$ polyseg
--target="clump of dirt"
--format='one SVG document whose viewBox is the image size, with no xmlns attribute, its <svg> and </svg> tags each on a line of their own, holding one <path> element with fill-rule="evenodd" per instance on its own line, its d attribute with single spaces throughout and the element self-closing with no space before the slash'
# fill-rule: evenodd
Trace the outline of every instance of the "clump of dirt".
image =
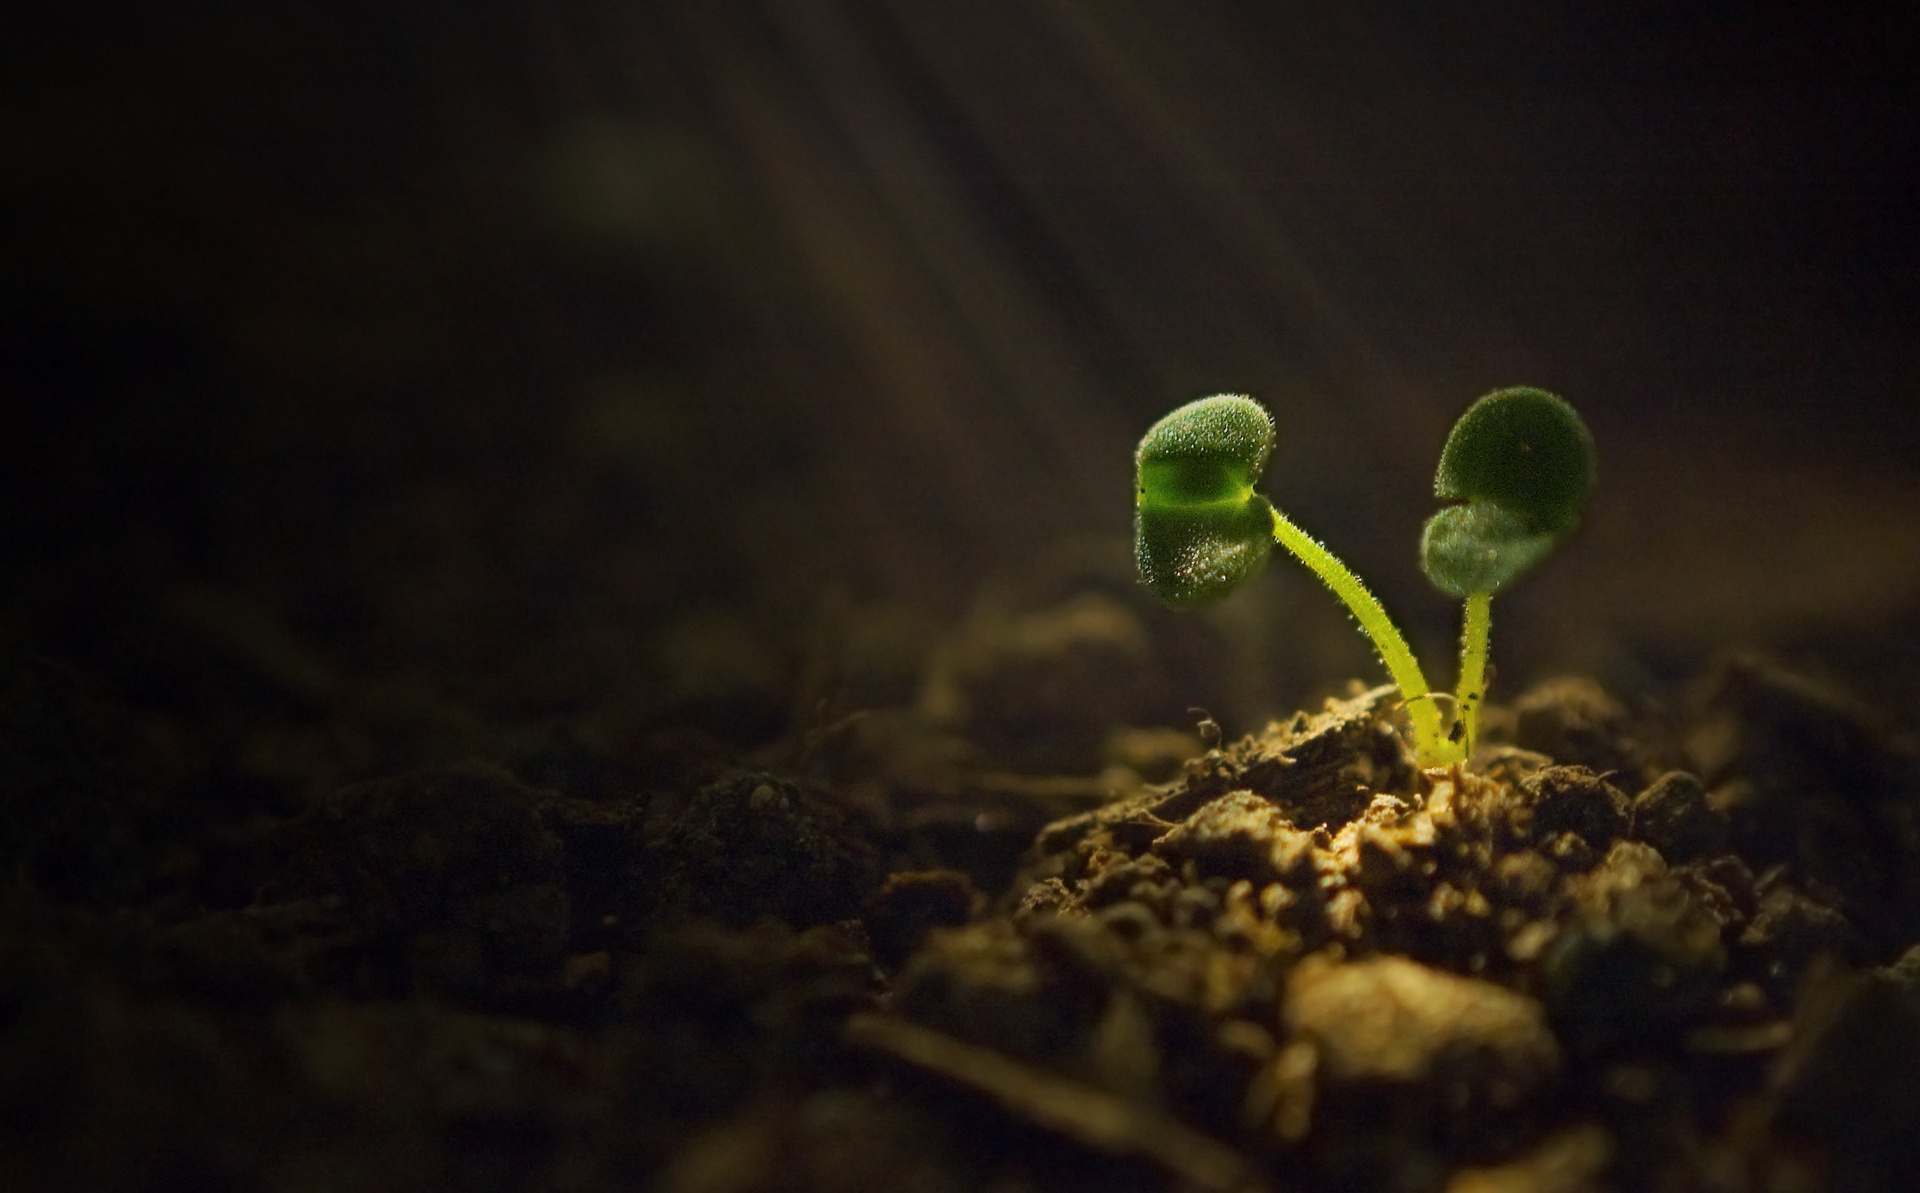
<svg viewBox="0 0 1920 1193">
<path fill-rule="evenodd" d="M 661 1188 L 674 1191 L 1031 1188 L 1427 1191 L 1661 1189 L 1772 1193 L 1920 1188 L 1920 753 L 1868 709 L 1797 674 L 1736 660 L 1675 714 L 1628 707 L 1586 679 L 1558 679 L 1487 715 L 1488 740 L 1466 766 L 1422 771 L 1408 755 L 1393 689 L 1359 690 L 1236 742 L 1150 752 L 1174 777 L 1154 786 L 1118 760 L 1098 777 L 1004 772 L 905 712 L 829 725 L 798 763 L 716 767 L 704 745 L 649 786 L 565 779 L 609 767 L 432 766 L 334 787 L 286 817 L 161 818 L 107 769 L 35 771 L 16 736 L 17 773 L 47 776 L 6 827 L 19 880 L 0 897 L 0 1162 L 22 1188 Z M 37 720 L 137 757 L 106 708 Z M 1 701 L 13 722 L 77 696 L 38 680 Z M 86 883 L 40 882 L 62 858 L 85 860 Z M 92 881 L 115 856 L 136 863 L 116 887 Z"/>
<path fill-rule="evenodd" d="M 1920 937 L 1913 885 L 1920 868 L 1912 758 L 1863 716 L 1796 677 L 1742 662 L 1716 677 L 1697 728 L 1720 747 L 1704 768 L 1685 770 L 1677 736 L 1638 724 L 1588 682 L 1563 682 L 1527 694 L 1515 719 L 1520 740 L 1567 747 L 1573 766 L 1509 743 L 1488 745 L 1470 767 L 1419 771 L 1391 726 L 1392 688 L 1364 692 L 1192 761 L 1177 781 L 1047 827 L 999 916 L 934 936 L 898 977 L 889 1022 L 863 1021 L 855 1037 L 1095 1147 L 1141 1156 L 1192 1185 L 1228 1188 L 1269 1173 L 1288 1187 L 1472 1188 L 1745 1187 L 1788 1162 L 1814 1187 L 1863 1187 L 1910 1172 L 1919 1153 L 1892 1128 L 1889 1107 L 1915 1107 L 1920 1069 L 1904 1069 L 1919 1008 L 1911 960 L 1883 969 Z M 1112 1140 L 1065 1108 L 1117 1101 L 1132 1126 Z"/>
</svg>

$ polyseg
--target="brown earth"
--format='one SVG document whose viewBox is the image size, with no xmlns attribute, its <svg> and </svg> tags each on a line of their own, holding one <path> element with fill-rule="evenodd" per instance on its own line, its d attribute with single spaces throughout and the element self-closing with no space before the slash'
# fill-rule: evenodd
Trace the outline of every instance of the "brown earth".
<svg viewBox="0 0 1920 1193">
<path fill-rule="evenodd" d="M 1558 679 L 1489 714 L 1490 738 L 1467 767 L 1421 772 L 1408 761 L 1391 687 L 1362 692 L 1213 750 L 1193 738 L 1157 743 L 1172 780 L 1149 785 L 1119 762 L 1100 781 L 1026 780 L 959 764 L 930 769 L 917 733 L 855 721 L 835 761 L 741 771 L 681 748 L 682 777 L 634 793 L 465 764 L 346 785 L 296 814 L 208 826 L 150 855 L 108 758 L 85 761 L 96 805 L 14 805 L 15 881 L 0 920 L 6 1034 L 0 1155 L 25 1188 L 662 1188 L 667 1190 L 1083 1187 L 1222 1189 L 1890 1189 L 1920 1172 L 1920 851 L 1920 756 L 1865 709 L 1805 678 L 1751 659 L 1724 663 L 1682 714 L 1630 711 L 1586 679 Z M 10 724 L 113 737 L 54 671 L 16 664 L 5 707 Z M 109 863 L 146 890 L 107 905 L 59 881 Z"/>
</svg>

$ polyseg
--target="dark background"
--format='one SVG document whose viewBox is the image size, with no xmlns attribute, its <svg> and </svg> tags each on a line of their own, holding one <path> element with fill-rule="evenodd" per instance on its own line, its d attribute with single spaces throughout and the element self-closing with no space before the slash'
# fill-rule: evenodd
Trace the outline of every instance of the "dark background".
<svg viewBox="0 0 1920 1193">
<path fill-rule="evenodd" d="M 1430 5 L 1184 6 L 1129 3 L 492 3 L 73 8 L 12 22 L 0 55 L 0 534 L 0 639 L 137 713 L 147 747 L 178 775 L 216 775 L 225 799 L 282 801 L 399 765 L 505 752 L 560 723 L 610 747 L 685 726 L 746 750 L 848 710 L 927 704 L 930 663 L 984 619 L 1021 617 L 1094 594 L 1144 627 L 1145 647 L 1114 630 L 1151 682 L 1095 717 L 1153 724 L 1205 703 L 1239 729 L 1375 666 L 1337 608 L 1288 564 L 1218 609 L 1177 618 L 1143 600 L 1129 574 L 1130 448 L 1147 423 L 1185 399 L 1227 389 L 1267 400 L 1282 428 L 1267 491 L 1374 584 L 1445 683 L 1455 611 L 1420 579 L 1413 555 L 1439 441 L 1469 399 L 1502 384 L 1552 387 L 1584 410 L 1601 448 L 1602 479 L 1586 535 L 1494 611 L 1501 688 L 1580 668 L 1631 694 L 1661 698 L 1726 649 L 1763 646 L 1832 672 L 1895 708 L 1920 691 L 1920 465 L 1915 19 L 1909 6 L 1501 6 L 1452 20 Z"/>
</svg>

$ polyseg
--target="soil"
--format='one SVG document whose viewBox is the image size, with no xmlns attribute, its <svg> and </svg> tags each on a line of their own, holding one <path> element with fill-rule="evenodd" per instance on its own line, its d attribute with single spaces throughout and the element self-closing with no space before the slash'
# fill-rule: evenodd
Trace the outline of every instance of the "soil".
<svg viewBox="0 0 1920 1193">
<path fill-rule="evenodd" d="M 1920 1172 L 1920 754 L 1842 694 L 1753 658 L 1723 663 L 1683 714 L 1631 711 L 1584 678 L 1554 680 L 1489 713 L 1487 740 L 1468 766 L 1422 772 L 1410 762 L 1393 688 L 1362 690 L 1223 746 L 1181 734 L 1129 745 L 1136 766 L 1176 768 L 1159 784 L 1116 762 L 1097 784 L 926 763 L 928 727 L 863 718 L 819 732 L 793 764 L 748 769 L 689 742 L 655 746 L 653 784 L 596 782 L 615 761 L 430 767 L 340 786 L 292 813 L 157 831 L 122 724 L 60 669 L 22 657 L 7 672 L 8 773 L 29 776 L 6 830 L 15 875 L 0 913 L 1 1163 L 21 1188 L 1028 1189 L 1861 1190 L 1912 1187 Z"/>
</svg>

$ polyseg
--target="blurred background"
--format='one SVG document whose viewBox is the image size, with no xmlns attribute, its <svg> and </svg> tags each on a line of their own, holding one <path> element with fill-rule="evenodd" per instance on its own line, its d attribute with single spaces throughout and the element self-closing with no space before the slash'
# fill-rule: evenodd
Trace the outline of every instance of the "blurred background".
<svg viewBox="0 0 1920 1193">
<path fill-rule="evenodd" d="M 1554 388 L 1585 412 L 1601 449 L 1601 485 L 1584 535 L 1494 609 L 1500 690 L 1578 669 L 1637 699 L 1666 699 L 1724 650 L 1760 646 L 1834 673 L 1897 710 L 1920 693 L 1920 323 L 1915 14 L 1907 5 L 1745 7 L 1726 17 L 1672 5 L 1507 5 L 1451 21 L 1426 4 L 1168 5 L 1133 0 L 428 2 L 67 8 L 14 21 L 0 53 L 1 638 L 22 677 L 50 666 L 131 717 L 150 773 L 198 778 L 215 799 L 289 805 L 344 778 L 479 752 L 580 781 L 667 782 L 686 756 L 804 748 L 851 715 L 893 709 L 952 726 L 997 769 L 1093 772 L 1116 726 L 1189 725 L 1202 705 L 1238 732 L 1378 668 L 1333 601 L 1287 561 L 1220 607 L 1176 617 L 1146 600 L 1130 570 L 1131 446 L 1151 420 L 1190 397 L 1230 390 L 1263 398 L 1281 426 L 1266 491 L 1370 581 L 1446 683 L 1457 611 L 1421 579 L 1414 554 L 1440 441 L 1472 397 L 1510 383 Z"/>
</svg>

